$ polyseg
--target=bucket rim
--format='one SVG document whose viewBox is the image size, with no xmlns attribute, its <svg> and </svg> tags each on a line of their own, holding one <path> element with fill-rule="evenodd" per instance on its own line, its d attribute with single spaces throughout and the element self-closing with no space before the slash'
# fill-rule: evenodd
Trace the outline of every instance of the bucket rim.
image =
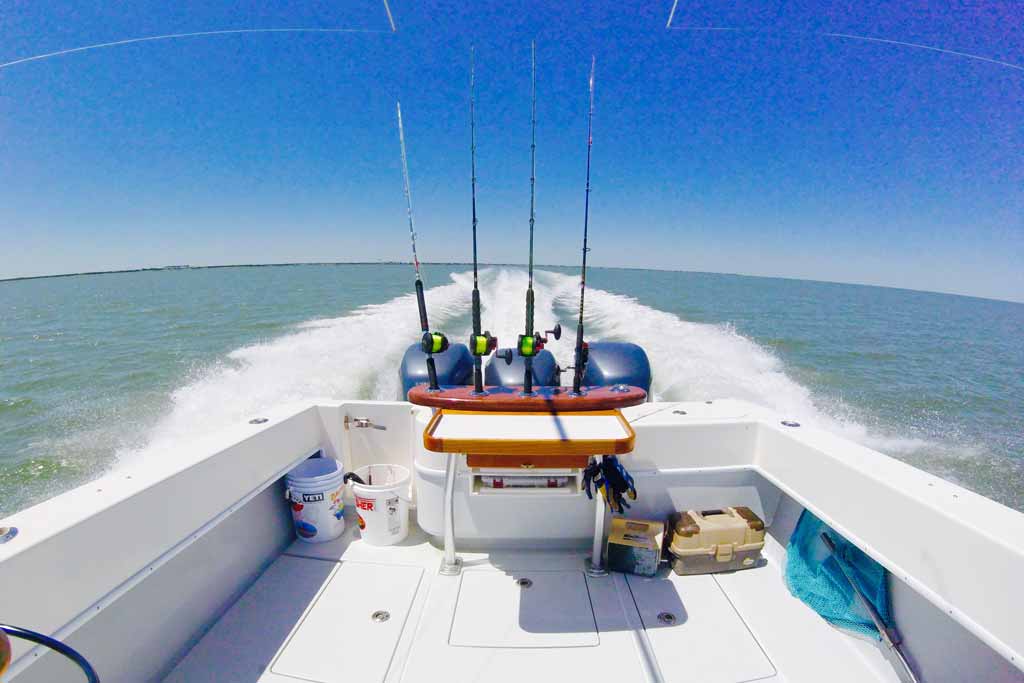
<svg viewBox="0 0 1024 683">
<path fill-rule="evenodd" d="M 344 467 L 342 462 L 333 458 L 307 459 L 298 464 L 285 474 L 285 480 L 289 483 L 295 483 L 301 485 L 308 485 L 320 483 L 325 483 L 335 479 L 339 479 L 344 477 Z M 303 476 L 294 472 L 305 466 L 315 465 L 322 465 L 322 463 L 314 462 L 314 460 L 321 460 L 329 462 L 333 464 L 335 469 L 331 472 L 309 476 Z"/>
<path fill-rule="evenodd" d="M 370 468 L 375 467 L 386 467 L 395 469 L 398 476 L 395 481 L 385 484 L 363 484 L 353 481 L 351 482 L 354 489 L 361 489 L 371 491 L 384 491 L 406 486 L 411 478 L 411 471 L 407 468 L 401 465 L 386 463 L 373 463 L 356 469 L 354 472 L 365 480 Z"/>
</svg>

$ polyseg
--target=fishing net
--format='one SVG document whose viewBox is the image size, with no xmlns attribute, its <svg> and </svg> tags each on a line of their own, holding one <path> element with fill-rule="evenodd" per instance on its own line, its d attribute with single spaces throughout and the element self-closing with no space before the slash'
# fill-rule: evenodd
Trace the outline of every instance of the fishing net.
<svg viewBox="0 0 1024 683">
<path fill-rule="evenodd" d="M 876 639 L 881 638 L 867 611 L 858 599 L 839 566 L 837 558 L 831 553 L 821 538 L 821 532 L 826 532 L 835 544 L 837 553 L 864 596 L 871 601 L 886 625 L 892 626 L 887 570 L 826 525 L 810 512 L 805 509 L 789 541 L 785 577 L 790 592 L 832 624 L 847 631 Z"/>
</svg>

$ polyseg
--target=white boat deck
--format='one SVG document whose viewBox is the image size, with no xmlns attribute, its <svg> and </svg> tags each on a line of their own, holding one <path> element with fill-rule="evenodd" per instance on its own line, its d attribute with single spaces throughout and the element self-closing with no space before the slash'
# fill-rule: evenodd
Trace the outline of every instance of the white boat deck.
<svg viewBox="0 0 1024 683">
<path fill-rule="evenodd" d="M 441 554 L 415 527 L 405 544 L 387 548 L 373 547 L 359 541 L 351 523 L 341 540 L 315 545 L 296 541 L 225 614 L 164 681 L 171 683 L 234 682 L 293 683 L 297 680 L 324 683 L 359 681 L 549 681 L 598 676 L 603 680 L 738 683 L 749 681 L 831 681 L 835 683 L 898 680 L 876 645 L 838 632 L 786 591 L 780 572 L 781 548 L 769 537 L 764 566 L 731 574 L 682 577 L 664 571 L 653 579 L 615 574 L 596 579 L 585 574 L 586 552 L 495 551 L 488 553 L 460 553 L 466 563 L 460 577 L 438 575 Z"/>
</svg>

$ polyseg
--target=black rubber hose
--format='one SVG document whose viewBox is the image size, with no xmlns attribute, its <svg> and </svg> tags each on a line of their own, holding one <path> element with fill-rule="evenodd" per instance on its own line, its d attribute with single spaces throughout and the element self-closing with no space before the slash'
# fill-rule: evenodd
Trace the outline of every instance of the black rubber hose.
<svg viewBox="0 0 1024 683">
<path fill-rule="evenodd" d="M 0 629 L 12 637 L 33 642 L 44 646 L 61 654 L 76 664 L 83 672 L 90 683 L 100 683 L 100 679 L 93 668 L 83 656 L 71 647 L 55 639 L 40 633 L 19 627 L 4 624 L 0 624 Z"/>
</svg>

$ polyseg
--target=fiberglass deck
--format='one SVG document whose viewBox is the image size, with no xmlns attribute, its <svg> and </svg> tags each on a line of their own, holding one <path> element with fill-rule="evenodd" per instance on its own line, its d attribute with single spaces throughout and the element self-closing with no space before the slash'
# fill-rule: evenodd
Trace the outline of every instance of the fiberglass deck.
<svg viewBox="0 0 1024 683">
<path fill-rule="evenodd" d="M 165 683 L 238 683 L 472 681 L 559 681 L 598 675 L 602 680 L 737 683 L 752 681 L 822 681 L 825 674 L 834 683 L 897 680 L 873 644 L 857 640 L 833 629 L 786 591 L 778 568 L 782 550 L 769 539 L 766 566 L 730 574 L 682 577 L 664 571 L 653 579 L 615 574 L 597 579 L 584 574 L 586 553 L 506 551 L 461 554 L 466 564 L 460 577 L 439 576 L 440 553 L 415 527 L 404 544 L 384 549 L 358 541 L 350 523 L 343 538 L 323 545 L 296 542 L 277 559 L 166 678 Z"/>
</svg>

